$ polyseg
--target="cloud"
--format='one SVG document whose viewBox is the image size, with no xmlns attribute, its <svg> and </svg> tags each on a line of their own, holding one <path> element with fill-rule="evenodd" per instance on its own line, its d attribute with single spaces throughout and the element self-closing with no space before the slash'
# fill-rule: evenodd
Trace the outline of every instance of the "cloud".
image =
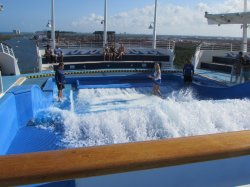
<svg viewBox="0 0 250 187">
<path fill-rule="evenodd" d="M 244 4 L 243 0 L 227 0 L 222 3 L 218 4 L 217 13 L 225 13 L 236 12 L 243 11 Z"/>
<path fill-rule="evenodd" d="M 75 27 L 74 31 L 75 30 L 79 32 L 94 32 L 95 30 L 101 30 L 101 26 L 100 28 L 101 23 L 102 20 L 104 19 L 103 16 L 97 15 L 94 13 L 91 14 L 91 15 L 84 17 L 83 17 L 80 19 L 76 21 L 73 21 L 71 24 L 74 29 Z M 100 27 L 99 29 L 97 29 L 98 27 L 96 26 L 98 26 Z"/>
<path fill-rule="evenodd" d="M 210 9 L 208 5 L 205 3 L 201 2 L 196 5 L 198 6 L 196 6 L 199 11 L 202 12 L 208 11 Z"/>
<path fill-rule="evenodd" d="M 72 24 L 74 27 L 78 27 L 82 26 L 89 25 L 89 23 L 95 22 L 103 20 L 103 17 L 101 16 L 95 15 L 95 13 L 92 13 L 91 15 L 87 17 L 83 17 L 83 18 L 77 21 L 72 22 Z"/>
<path fill-rule="evenodd" d="M 122 13 L 119 13 L 113 17 L 116 19 L 119 19 L 128 17 L 128 13 L 126 12 L 120 12 Z"/>
<path fill-rule="evenodd" d="M 239 25 L 222 26 L 220 27 L 208 25 L 204 15 L 206 10 L 210 13 L 216 13 L 239 12 L 243 11 L 243 0 L 225 0 L 219 3 L 217 2 L 210 3 L 202 1 L 193 6 L 181 5 L 176 5 L 168 3 L 160 2 L 157 8 L 157 34 L 176 35 L 198 35 L 231 36 L 241 36 L 241 31 Z M 149 24 L 153 22 L 154 14 L 154 5 L 150 5 L 140 8 L 136 8 L 113 15 L 108 15 L 108 30 L 113 30 L 119 33 L 127 32 L 128 33 L 140 33 L 151 34 L 153 31 L 148 29 Z M 88 32 L 92 32 L 96 30 L 102 30 L 104 26 L 100 24 L 100 20 L 103 20 L 103 16 L 92 13 L 92 14 L 81 19 L 77 21 L 72 22 L 72 26 L 82 31 Z"/>
</svg>

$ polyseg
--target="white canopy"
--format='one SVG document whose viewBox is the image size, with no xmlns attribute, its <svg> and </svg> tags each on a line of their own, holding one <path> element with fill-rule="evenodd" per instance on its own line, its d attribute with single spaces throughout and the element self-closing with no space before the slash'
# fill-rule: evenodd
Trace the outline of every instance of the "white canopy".
<svg viewBox="0 0 250 187">
<path fill-rule="evenodd" d="M 246 12 L 232 13 L 214 14 L 208 14 L 206 11 L 205 14 L 205 19 L 206 17 L 209 25 L 214 24 L 219 24 L 217 25 L 224 24 L 241 24 L 245 23 L 246 24 L 250 23 L 250 12 Z"/>
</svg>

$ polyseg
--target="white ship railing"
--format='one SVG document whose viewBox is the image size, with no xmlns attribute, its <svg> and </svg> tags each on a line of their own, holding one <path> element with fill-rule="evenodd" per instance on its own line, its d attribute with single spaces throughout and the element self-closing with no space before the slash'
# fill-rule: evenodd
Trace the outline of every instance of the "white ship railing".
<svg viewBox="0 0 250 187">
<path fill-rule="evenodd" d="M 203 51 L 201 51 L 201 44 L 197 46 L 195 54 L 192 59 L 192 63 L 195 67 L 195 69 L 196 69 L 199 63 L 201 57 L 203 53 Z"/>
<path fill-rule="evenodd" d="M 242 44 L 236 43 L 202 43 L 200 47 L 200 50 L 219 50 L 234 51 L 241 51 L 242 49 Z M 250 46 L 248 46 L 247 51 L 250 51 Z"/>
<path fill-rule="evenodd" d="M 4 58 L 1 58 L 2 74 L 5 75 L 19 75 L 20 73 L 19 66 L 18 68 L 17 60 L 14 54 L 12 47 L 11 48 L 8 44 L 2 43 L 0 43 L 0 53 L 1 57 L 3 56 Z"/>
<path fill-rule="evenodd" d="M 3 83 L 2 79 L 1 70 L 0 71 L 0 94 L 4 93 L 3 92 Z"/>
<path fill-rule="evenodd" d="M 15 58 L 15 56 L 12 48 L 6 44 L 2 43 L 0 43 L 0 52 L 2 52 L 11 56 Z"/>
<path fill-rule="evenodd" d="M 80 42 L 75 42 L 69 43 L 61 41 L 61 42 L 57 43 L 60 48 L 70 48 L 68 49 L 75 48 L 102 48 L 103 43 L 101 42 L 92 41 Z M 137 40 L 139 41 L 131 40 L 127 40 L 125 41 L 119 41 L 115 43 L 115 48 L 116 47 L 117 49 L 121 43 L 123 44 L 125 48 L 152 48 L 152 41 L 150 40 Z M 157 48 L 161 48 L 165 49 L 174 50 L 175 46 L 175 42 L 173 41 L 157 41 L 156 46 Z M 114 44 L 111 43 L 108 45 L 114 45 Z"/>
</svg>

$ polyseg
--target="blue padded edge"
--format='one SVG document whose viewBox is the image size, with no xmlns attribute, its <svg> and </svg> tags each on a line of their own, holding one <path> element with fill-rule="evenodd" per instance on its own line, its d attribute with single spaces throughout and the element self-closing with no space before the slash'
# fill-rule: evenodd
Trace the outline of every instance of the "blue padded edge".
<svg viewBox="0 0 250 187">
<path fill-rule="evenodd" d="M 6 152 L 11 142 L 15 136 L 19 128 L 26 126 L 27 123 L 34 118 L 35 114 L 41 109 L 48 107 L 52 102 L 52 94 L 48 95 L 43 93 L 39 86 L 35 85 L 28 85 L 24 86 L 18 86 L 14 87 L 5 94 L 4 97 L 0 99 L 0 155 L 6 154 Z"/>
</svg>

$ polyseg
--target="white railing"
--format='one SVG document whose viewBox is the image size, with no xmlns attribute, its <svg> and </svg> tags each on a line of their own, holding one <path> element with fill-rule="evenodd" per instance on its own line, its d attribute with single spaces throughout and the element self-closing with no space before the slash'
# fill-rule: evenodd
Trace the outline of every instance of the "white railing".
<svg viewBox="0 0 250 187">
<path fill-rule="evenodd" d="M 34 69 L 34 74 L 35 72 L 41 72 L 42 70 L 42 55 L 40 49 L 39 51 L 39 47 L 40 46 L 36 45 L 37 60 L 37 62 L 38 66 L 37 71 Z"/>
<path fill-rule="evenodd" d="M 203 53 L 203 51 L 201 51 L 201 44 L 198 46 L 197 46 L 195 54 L 192 58 L 192 62 L 195 67 L 195 69 L 198 67 L 200 59 Z"/>
<path fill-rule="evenodd" d="M 200 50 L 219 50 L 234 51 L 241 51 L 242 49 L 242 44 L 238 43 L 202 43 L 200 47 Z M 248 46 L 247 51 L 250 51 L 250 46 Z"/>
<path fill-rule="evenodd" d="M 1 70 L 0 71 L 0 94 L 3 93 L 3 83 L 2 79 Z"/>
<path fill-rule="evenodd" d="M 103 44 L 102 42 L 91 41 L 88 41 L 84 42 L 74 42 L 70 43 L 64 42 L 59 42 L 58 45 L 61 48 L 70 48 L 68 49 L 75 48 L 102 48 Z M 119 41 L 115 43 L 116 47 L 115 45 L 116 48 L 120 46 L 118 45 L 121 43 L 123 44 L 125 48 L 152 48 L 152 41 L 150 40 L 136 40 L 138 41 L 132 40 L 126 40 L 124 41 Z M 172 50 L 174 50 L 175 46 L 175 42 L 171 41 L 167 41 L 163 40 L 164 41 L 157 41 L 156 43 L 156 47 L 158 48 L 162 48 Z M 110 43 L 110 45 L 114 45 L 112 44 Z"/>
<path fill-rule="evenodd" d="M 15 58 L 15 56 L 12 48 L 6 44 L 2 43 L 0 43 L 0 52 L 2 52 L 11 56 Z"/>
<path fill-rule="evenodd" d="M 12 48 L 8 45 L 4 43 L 0 43 L 0 52 L 1 56 L 5 56 L 7 58 L 0 58 L 3 60 L 1 61 L 2 71 L 3 75 L 19 75 L 20 73 L 20 71 L 17 63 L 18 59 L 15 56 Z"/>
</svg>

